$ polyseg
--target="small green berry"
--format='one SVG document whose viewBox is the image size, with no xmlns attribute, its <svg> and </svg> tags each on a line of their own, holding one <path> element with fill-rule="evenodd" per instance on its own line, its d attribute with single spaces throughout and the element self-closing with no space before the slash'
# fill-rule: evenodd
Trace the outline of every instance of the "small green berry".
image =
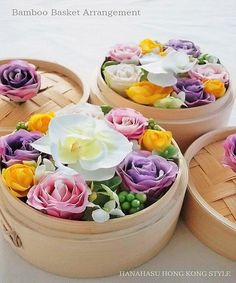
<svg viewBox="0 0 236 283">
<path fill-rule="evenodd" d="M 128 202 L 132 202 L 135 198 L 135 195 L 133 193 L 129 193 L 126 197 L 126 199 Z"/>
<path fill-rule="evenodd" d="M 157 125 L 158 124 L 154 125 L 153 129 L 155 130 L 159 130 L 159 126 Z"/>
<path fill-rule="evenodd" d="M 140 203 L 145 203 L 147 199 L 147 198 L 146 194 L 142 193 L 137 193 L 136 195 L 136 199 L 140 201 Z"/>
<path fill-rule="evenodd" d="M 24 122 L 18 122 L 16 126 L 16 127 L 17 132 L 18 130 L 23 129 L 27 130 L 27 124 Z"/>
<path fill-rule="evenodd" d="M 121 208 L 124 210 L 129 210 L 130 208 L 130 203 L 126 201 L 127 202 L 123 202 L 121 205 Z"/>
<path fill-rule="evenodd" d="M 142 204 L 140 204 L 140 208 L 139 206 L 140 210 L 144 209 L 144 205 Z"/>
<path fill-rule="evenodd" d="M 131 202 L 131 206 L 135 208 L 139 207 L 140 205 L 140 201 L 136 199 L 135 199 Z"/>
<path fill-rule="evenodd" d="M 128 192 L 126 191 L 121 191 L 119 194 L 119 196 L 125 196 L 125 198 L 128 194 Z"/>
<path fill-rule="evenodd" d="M 119 198 L 120 203 L 122 203 L 126 200 L 126 196 L 122 194 L 118 196 Z"/>
<path fill-rule="evenodd" d="M 129 211 L 129 214 L 132 214 L 137 212 L 141 209 L 138 207 L 134 208 L 136 207 L 131 207 Z"/>
</svg>

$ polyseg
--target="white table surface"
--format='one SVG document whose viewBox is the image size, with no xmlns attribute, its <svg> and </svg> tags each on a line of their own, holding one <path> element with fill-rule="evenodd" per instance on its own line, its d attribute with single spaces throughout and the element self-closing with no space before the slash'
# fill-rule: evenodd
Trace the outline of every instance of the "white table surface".
<svg viewBox="0 0 236 283">
<path fill-rule="evenodd" d="M 65 65 L 82 74 L 87 80 L 91 79 L 91 74 L 110 45 L 120 42 L 136 42 L 147 36 L 162 41 L 172 38 L 183 38 L 192 40 L 200 45 L 205 51 L 219 56 L 230 72 L 232 79 L 236 80 L 236 0 L 230 0 L 225 1 L 219 0 L 129 0 L 88 0 L 84 1 L 76 0 L 65 1 L 61 0 L 54 1 L 42 0 L 0 0 L 0 58 L 35 58 L 51 60 Z M 127 277 L 118 276 L 100 279 L 68 279 L 49 274 L 38 269 L 29 264 L 15 254 L 0 235 L 0 283 L 34 283 L 107 282 L 152 282 L 156 280 L 160 282 L 218 282 L 236 282 L 236 263 L 222 257 L 207 248 L 190 233 L 184 224 L 180 221 L 174 236 L 166 248 L 156 257 L 136 270 L 142 271 L 158 271 L 197 270 L 201 271 L 218 270 L 230 271 L 232 276 L 222 278 L 218 276 L 214 277 Z M 79 16 L 75 17 L 13 17 L 12 8 L 27 10 L 32 8 L 44 10 L 55 9 L 91 9 L 95 10 L 112 9 L 127 9 L 140 10 L 141 16 L 134 18 L 83 17 Z M 236 119 L 236 106 L 234 108 L 229 125 L 235 125 Z"/>
</svg>

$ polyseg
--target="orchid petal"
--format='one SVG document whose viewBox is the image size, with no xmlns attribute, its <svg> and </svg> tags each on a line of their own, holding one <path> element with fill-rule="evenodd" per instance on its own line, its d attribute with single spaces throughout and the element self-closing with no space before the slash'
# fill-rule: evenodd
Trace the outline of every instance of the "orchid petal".
<svg viewBox="0 0 236 283">
<path fill-rule="evenodd" d="M 147 77 L 148 81 L 159 86 L 164 87 L 172 86 L 177 83 L 177 80 L 173 73 L 169 72 L 171 73 L 163 73 L 159 74 L 149 73 Z"/>
</svg>

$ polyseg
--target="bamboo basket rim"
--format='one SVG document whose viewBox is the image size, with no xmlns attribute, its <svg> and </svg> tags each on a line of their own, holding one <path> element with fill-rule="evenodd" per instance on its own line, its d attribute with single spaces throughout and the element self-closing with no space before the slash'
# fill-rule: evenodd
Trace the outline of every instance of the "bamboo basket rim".
<svg viewBox="0 0 236 283">
<path fill-rule="evenodd" d="M 21 58 L 12 57 L 4 58 L 0 57 L 0 64 L 4 64 L 9 62 L 13 60 L 21 60 L 26 61 L 37 66 L 37 64 L 41 64 L 41 66 L 45 65 L 46 64 L 50 64 L 50 65 L 59 67 L 59 69 L 63 72 L 65 72 L 71 74 L 75 77 L 76 77 L 77 83 L 79 83 L 82 89 L 83 93 L 83 95 L 79 103 L 87 102 L 89 98 L 90 88 L 89 84 L 87 83 L 85 78 L 81 71 L 76 71 L 69 68 L 63 64 L 53 61 L 44 59 L 37 59 L 33 57 Z"/>
<path fill-rule="evenodd" d="M 232 79 L 230 79 L 228 88 L 227 89 L 225 95 L 219 98 L 214 102 L 209 104 L 199 106 L 190 108 L 172 109 L 166 109 L 158 108 L 156 107 L 157 110 L 161 112 L 165 112 L 170 115 L 176 114 L 177 115 L 181 113 L 192 113 L 197 114 L 201 108 L 201 110 L 208 110 L 212 104 L 217 105 L 225 102 L 227 99 L 232 90 Z M 113 90 L 108 86 L 102 76 L 101 71 L 101 67 L 100 67 L 96 69 L 96 83 L 98 79 L 99 80 L 107 87 L 114 97 L 114 98 L 118 97 L 120 100 L 127 101 L 132 104 L 134 109 L 136 107 L 133 105 L 141 105 L 146 111 L 155 109 L 155 107 L 141 104 L 135 102 L 129 99 L 124 97 Z M 98 89 L 100 90 L 99 86 Z M 184 117 L 183 120 L 185 120 Z M 235 94 L 234 97 L 236 96 Z"/>
<path fill-rule="evenodd" d="M 223 127 L 225 128 L 218 129 L 205 134 L 200 137 L 191 144 L 187 150 L 184 155 L 184 157 L 187 163 L 188 168 L 189 167 L 190 162 L 195 155 L 203 148 L 207 145 L 210 144 L 208 139 L 211 139 L 211 143 L 228 136 L 229 135 L 233 133 L 236 133 L 236 127 Z M 210 213 L 211 217 L 212 217 L 216 219 L 225 226 L 231 230 L 235 232 L 236 232 L 236 223 L 234 223 L 226 218 L 209 205 L 204 199 L 198 191 L 195 185 L 192 180 L 191 175 L 190 173 L 189 175 L 189 180 L 187 188 L 188 191 L 196 202 L 201 206 L 201 208 L 205 210 Z"/>
<path fill-rule="evenodd" d="M 161 198 L 151 205 L 144 209 L 134 214 L 124 216 L 119 218 L 111 219 L 103 223 L 97 223 L 93 221 L 82 221 L 66 219 L 59 218 L 47 215 L 31 207 L 17 198 L 13 196 L 7 188 L 2 179 L 2 174 L 0 177 L 0 195 L 0 199 L 4 204 L 4 200 L 1 200 L 2 197 L 1 194 L 5 195 L 8 201 L 14 208 L 18 207 L 22 209 L 30 215 L 33 214 L 39 218 L 43 223 L 43 220 L 47 219 L 47 222 L 51 222 L 52 224 L 65 225 L 69 225 L 78 227 L 78 232 L 82 232 L 79 228 L 85 231 L 90 231 L 91 229 L 103 231 L 99 233 L 105 233 L 116 230 L 121 228 L 114 225 L 122 224 L 125 226 L 121 229 L 127 229 L 129 220 L 135 220 L 136 225 L 141 221 L 138 221 L 140 217 L 144 217 L 145 213 L 150 213 L 164 204 L 167 199 L 171 199 L 174 195 L 177 189 L 181 178 L 183 174 L 185 177 L 185 187 L 187 186 L 188 174 L 186 171 L 186 163 L 182 154 L 177 144 L 173 138 L 172 142 L 178 149 L 178 164 L 179 170 L 175 181 L 168 190 Z M 6 133 L 5 128 L 0 129 L 0 133 L 2 129 Z M 117 228 L 112 230 L 112 226 Z"/>
</svg>

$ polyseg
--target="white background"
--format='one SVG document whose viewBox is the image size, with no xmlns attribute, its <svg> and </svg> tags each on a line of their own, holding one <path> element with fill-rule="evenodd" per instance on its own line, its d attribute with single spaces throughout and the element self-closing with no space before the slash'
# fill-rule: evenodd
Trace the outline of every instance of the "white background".
<svg viewBox="0 0 236 283">
<path fill-rule="evenodd" d="M 65 65 L 82 74 L 87 80 L 91 80 L 92 73 L 109 47 L 115 43 L 122 42 L 137 42 L 147 36 L 163 42 L 171 38 L 189 39 L 199 44 L 203 50 L 218 56 L 231 73 L 231 78 L 235 81 L 236 71 L 236 4 L 235 0 L 140 0 L 101 0 L 71 1 L 58 0 L 51 4 L 46 0 L 36 1 L 28 0 L 0 0 L 0 58 L 22 58 L 27 57 L 52 60 Z M 39 270 L 18 257 L 0 237 L 0 283 L 33 283 L 108 282 L 154 282 L 157 278 L 159 282 L 218 282 L 236 282 L 236 264 L 214 253 L 198 241 L 188 230 L 181 221 L 173 238 L 166 248 L 155 258 L 137 270 L 227 270 L 231 271 L 231 277 L 224 278 L 216 277 L 207 278 L 199 277 L 192 278 L 186 277 L 182 278 L 174 277 L 164 278 L 138 277 L 130 278 L 117 276 L 103 279 L 87 280 L 75 280 L 58 277 Z M 53 8 L 60 9 L 113 9 L 140 9 L 141 17 L 126 18 L 80 17 L 12 17 L 12 8 L 25 10 L 30 8 L 45 10 Z M 236 120 L 235 107 L 229 125 L 235 125 Z"/>
</svg>

